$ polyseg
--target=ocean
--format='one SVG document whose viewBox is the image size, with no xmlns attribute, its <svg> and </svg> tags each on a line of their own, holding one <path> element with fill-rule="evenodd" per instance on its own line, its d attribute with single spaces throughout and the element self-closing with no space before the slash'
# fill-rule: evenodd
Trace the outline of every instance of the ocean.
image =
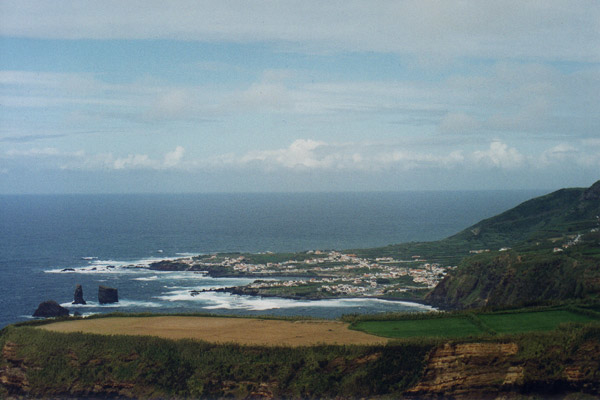
<svg viewBox="0 0 600 400">
<path fill-rule="evenodd" d="M 420 192 L 207 194 L 71 195 L 0 195 L 0 327 L 28 319 L 41 301 L 53 299 L 81 315 L 103 312 L 191 312 L 258 315 L 306 315 L 323 318 L 334 318 L 344 314 L 398 311 L 421 311 L 428 308 L 417 304 L 371 299 L 348 299 L 309 301 L 251 297 L 210 292 L 191 297 L 189 291 L 250 283 L 250 279 L 209 278 L 200 274 L 121 268 L 128 265 L 145 265 L 161 259 L 218 252 L 282 252 L 373 247 L 402 242 L 436 240 L 451 235 L 484 218 L 491 217 L 543 192 L 530 191 L 442 191 Z M 121 301 L 114 305 L 98 305 L 97 296 L 98 285 L 117 287 Z M 70 306 L 76 284 L 82 284 L 87 306 Z"/>
</svg>

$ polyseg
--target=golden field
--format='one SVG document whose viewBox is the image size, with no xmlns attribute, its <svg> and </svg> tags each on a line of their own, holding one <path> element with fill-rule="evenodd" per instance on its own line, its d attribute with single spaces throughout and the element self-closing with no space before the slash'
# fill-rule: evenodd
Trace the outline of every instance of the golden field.
<svg viewBox="0 0 600 400">
<path fill-rule="evenodd" d="M 320 344 L 359 344 L 370 345 L 387 343 L 387 339 L 348 329 L 348 324 L 337 321 L 307 320 L 295 321 L 245 318 L 178 316 L 159 316 L 155 317 L 116 317 L 57 322 L 39 327 L 42 329 L 59 332 L 78 332 L 113 335 L 146 335 L 172 339 L 196 339 L 214 343 L 234 343 L 248 345 L 275 346 L 300 346 Z"/>
</svg>

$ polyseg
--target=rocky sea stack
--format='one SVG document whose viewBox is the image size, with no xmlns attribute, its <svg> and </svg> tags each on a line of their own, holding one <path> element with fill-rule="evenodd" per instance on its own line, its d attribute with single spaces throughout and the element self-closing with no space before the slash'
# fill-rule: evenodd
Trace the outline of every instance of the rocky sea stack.
<svg viewBox="0 0 600 400">
<path fill-rule="evenodd" d="M 76 287 L 74 294 L 74 300 L 72 304 L 80 304 L 84 305 L 87 303 L 86 302 L 83 297 L 83 290 L 81 285 L 79 283 Z"/>
<path fill-rule="evenodd" d="M 34 317 L 50 317 L 69 316 L 69 310 L 59 305 L 56 301 L 49 300 L 41 303 L 33 314 Z"/>
<path fill-rule="evenodd" d="M 118 291 L 117 289 L 104 286 L 100 285 L 98 291 L 98 300 L 100 304 L 114 303 L 118 302 Z"/>
</svg>

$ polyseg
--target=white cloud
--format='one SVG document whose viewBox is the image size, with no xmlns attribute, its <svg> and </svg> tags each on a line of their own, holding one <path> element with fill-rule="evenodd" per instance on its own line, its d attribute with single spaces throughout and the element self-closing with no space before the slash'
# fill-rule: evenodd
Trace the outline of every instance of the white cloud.
<svg viewBox="0 0 600 400">
<path fill-rule="evenodd" d="M 560 167 L 581 167 L 588 168 L 600 166 L 600 148 L 591 148 L 583 149 L 567 144 L 561 144 L 535 154 L 525 155 L 516 148 L 498 140 L 492 141 L 486 149 L 467 151 L 460 149 L 454 149 L 448 152 L 421 152 L 409 147 L 391 143 L 386 145 L 366 142 L 337 144 L 307 139 L 297 139 L 290 146 L 280 149 L 249 152 L 241 156 L 230 154 L 214 157 L 203 164 L 196 164 L 197 168 L 215 167 L 220 168 L 255 168 L 269 170 L 282 169 L 295 170 L 344 171 L 366 171 L 377 172 L 399 170 L 404 171 L 425 170 L 430 169 L 451 170 L 459 168 L 463 171 L 483 171 L 493 169 L 500 169 L 514 171 L 534 168 L 539 171 Z"/>
<path fill-rule="evenodd" d="M 397 148 L 397 146 L 382 146 L 378 144 L 362 143 L 354 143 L 334 144 L 306 139 L 298 139 L 288 147 L 282 149 L 250 152 L 239 158 L 232 156 L 215 158 L 212 161 L 218 164 L 222 163 L 235 166 L 251 165 L 268 169 L 280 168 L 304 170 L 308 169 L 330 171 L 377 171 L 393 169 L 408 170 L 422 168 L 450 168 L 463 164 L 465 160 L 462 151 L 453 151 L 448 154 L 421 153 Z"/>
<path fill-rule="evenodd" d="M 182 146 L 177 146 L 174 150 L 165 154 L 162 160 L 152 158 L 146 154 L 130 154 L 125 157 L 114 157 L 111 153 L 95 155 L 90 157 L 82 164 L 63 165 L 63 169 L 95 169 L 99 168 L 106 169 L 122 170 L 127 169 L 138 169 L 161 170 L 179 168 L 181 167 L 181 163 L 185 150 Z"/>
<path fill-rule="evenodd" d="M 508 145 L 499 141 L 493 141 L 490 145 L 488 150 L 484 151 L 476 151 L 472 154 L 475 161 L 484 165 L 510 169 L 516 169 L 522 166 L 526 160 L 526 159 L 517 149 L 508 147 Z"/>
<path fill-rule="evenodd" d="M 152 168 L 155 164 L 149 157 L 148 155 L 136 154 L 134 155 L 129 155 L 124 158 L 119 158 L 115 159 L 112 163 L 112 167 L 117 170 L 124 169 Z"/>
<path fill-rule="evenodd" d="M 168 1 L 148 0 L 85 2 L 66 0 L 49 2 L 38 0 L 5 0 L 0 5 L 0 34 L 7 36 L 71 39 L 173 39 L 207 41 L 268 42 L 294 43 L 310 51 L 327 50 L 373 51 L 484 57 L 494 56 L 599 61 L 600 57 L 596 47 L 600 36 L 600 7 L 594 0 L 553 0 L 525 2 L 514 0 L 487 2 L 470 2 L 439 0 L 380 1 L 339 0 L 326 2 L 311 0 L 280 2 L 266 1 L 238 1 L 208 0 L 201 2 L 190 0 Z"/>
<path fill-rule="evenodd" d="M 560 144 L 543 152 L 540 158 L 540 162 L 544 165 L 546 165 L 571 159 L 576 158 L 580 153 L 576 148 L 571 145 L 567 144 Z"/>
<path fill-rule="evenodd" d="M 320 142 L 308 139 L 297 139 L 289 147 L 284 149 L 260 151 L 249 152 L 240 159 L 240 163 L 245 164 L 245 163 L 260 162 L 268 166 L 275 165 L 279 165 L 288 168 L 306 167 L 307 168 L 320 168 L 329 166 L 329 160 L 318 155 L 314 151 L 320 147 L 327 145 L 323 142 Z"/>
<path fill-rule="evenodd" d="M 542 167 L 548 167 L 566 165 L 575 165 L 584 168 L 596 167 L 600 169 L 600 141 L 597 146 L 594 146 L 594 140 L 584 140 L 582 142 L 585 147 L 585 151 L 575 147 L 573 145 L 562 143 L 551 148 L 543 152 L 539 158 L 539 165 Z"/>
<path fill-rule="evenodd" d="M 48 169 L 95 171 L 122 171 L 126 170 L 151 171 L 169 170 L 217 173 L 243 171 L 252 173 L 275 172 L 282 173 L 315 171 L 324 175 L 336 173 L 346 174 L 365 173 L 387 176 L 394 173 L 436 171 L 454 171 L 460 174 L 485 174 L 492 170 L 527 171 L 535 170 L 540 173 L 561 169 L 579 169 L 592 170 L 600 168 L 600 147 L 583 148 L 564 143 L 552 147 L 538 153 L 526 156 L 514 147 L 500 141 L 492 141 L 487 149 L 468 151 L 461 149 L 452 149 L 448 151 L 417 151 L 413 148 L 396 143 L 381 144 L 368 142 L 330 143 L 308 139 L 296 139 L 288 147 L 272 150 L 258 150 L 239 155 L 230 153 L 202 159 L 184 158 L 185 148 L 180 145 L 158 157 L 138 153 L 119 156 L 109 153 L 90 154 L 83 151 L 68 152 L 53 148 L 33 148 L 25 150 L 10 150 L 4 153 L 4 160 L 9 162 L 11 171 L 19 169 L 18 159 L 26 166 L 35 166 L 37 170 Z"/>
<path fill-rule="evenodd" d="M 155 159 L 146 154 L 130 154 L 126 156 L 120 157 L 115 156 L 111 153 L 105 153 L 89 154 L 82 150 L 71 152 L 62 151 L 56 148 L 51 147 L 45 148 L 34 148 L 23 150 L 12 149 L 5 152 L 4 156 L 12 160 L 27 159 L 35 159 L 36 163 L 43 162 L 46 168 L 52 169 L 57 168 L 65 170 L 116 170 L 139 169 L 162 170 L 166 169 L 185 168 L 182 162 L 185 151 L 184 147 L 178 145 L 174 150 L 166 153 L 162 159 Z"/>
<path fill-rule="evenodd" d="M 47 147 L 43 148 L 32 148 L 24 150 L 11 149 L 5 152 L 5 155 L 11 157 L 30 157 L 34 158 L 45 157 L 80 157 L 84 155 L 83 151 L 71 152 L 65 152 L 53 147 Z"/>
<path fill-rule="evenodd" d="M 169 168 L 177 166 L 181 161 L 185 152 L 185 150 L 182 146 L 178 146 L 171 152 L 169 152 L 165 154 L 163 165 L 165 168 Z"/>
</svg>

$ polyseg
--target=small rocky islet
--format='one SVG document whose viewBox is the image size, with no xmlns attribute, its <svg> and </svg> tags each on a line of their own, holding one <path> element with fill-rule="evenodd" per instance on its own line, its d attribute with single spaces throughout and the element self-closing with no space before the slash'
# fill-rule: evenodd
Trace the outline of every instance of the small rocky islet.
<svg viewBox="0 0 600 400">
<path fill-rule="evenodd" d="M 62 306 L 53 300 L 47 300 L 39 304 L 32 317 L 47 318 L 51 318 L 65 316 L 69 315 L 69 309 Z M 118 289 L 100 285 L 98 291 L 98 302 L 101 304 L 118 303 Z M 75 289 L 74 294 L 74 299 L 72 303 L 74 305 L 83 305 L 87 304 L 83 296 L 83 289 L 82 285 L 78 284 Z"/>
</svg>

